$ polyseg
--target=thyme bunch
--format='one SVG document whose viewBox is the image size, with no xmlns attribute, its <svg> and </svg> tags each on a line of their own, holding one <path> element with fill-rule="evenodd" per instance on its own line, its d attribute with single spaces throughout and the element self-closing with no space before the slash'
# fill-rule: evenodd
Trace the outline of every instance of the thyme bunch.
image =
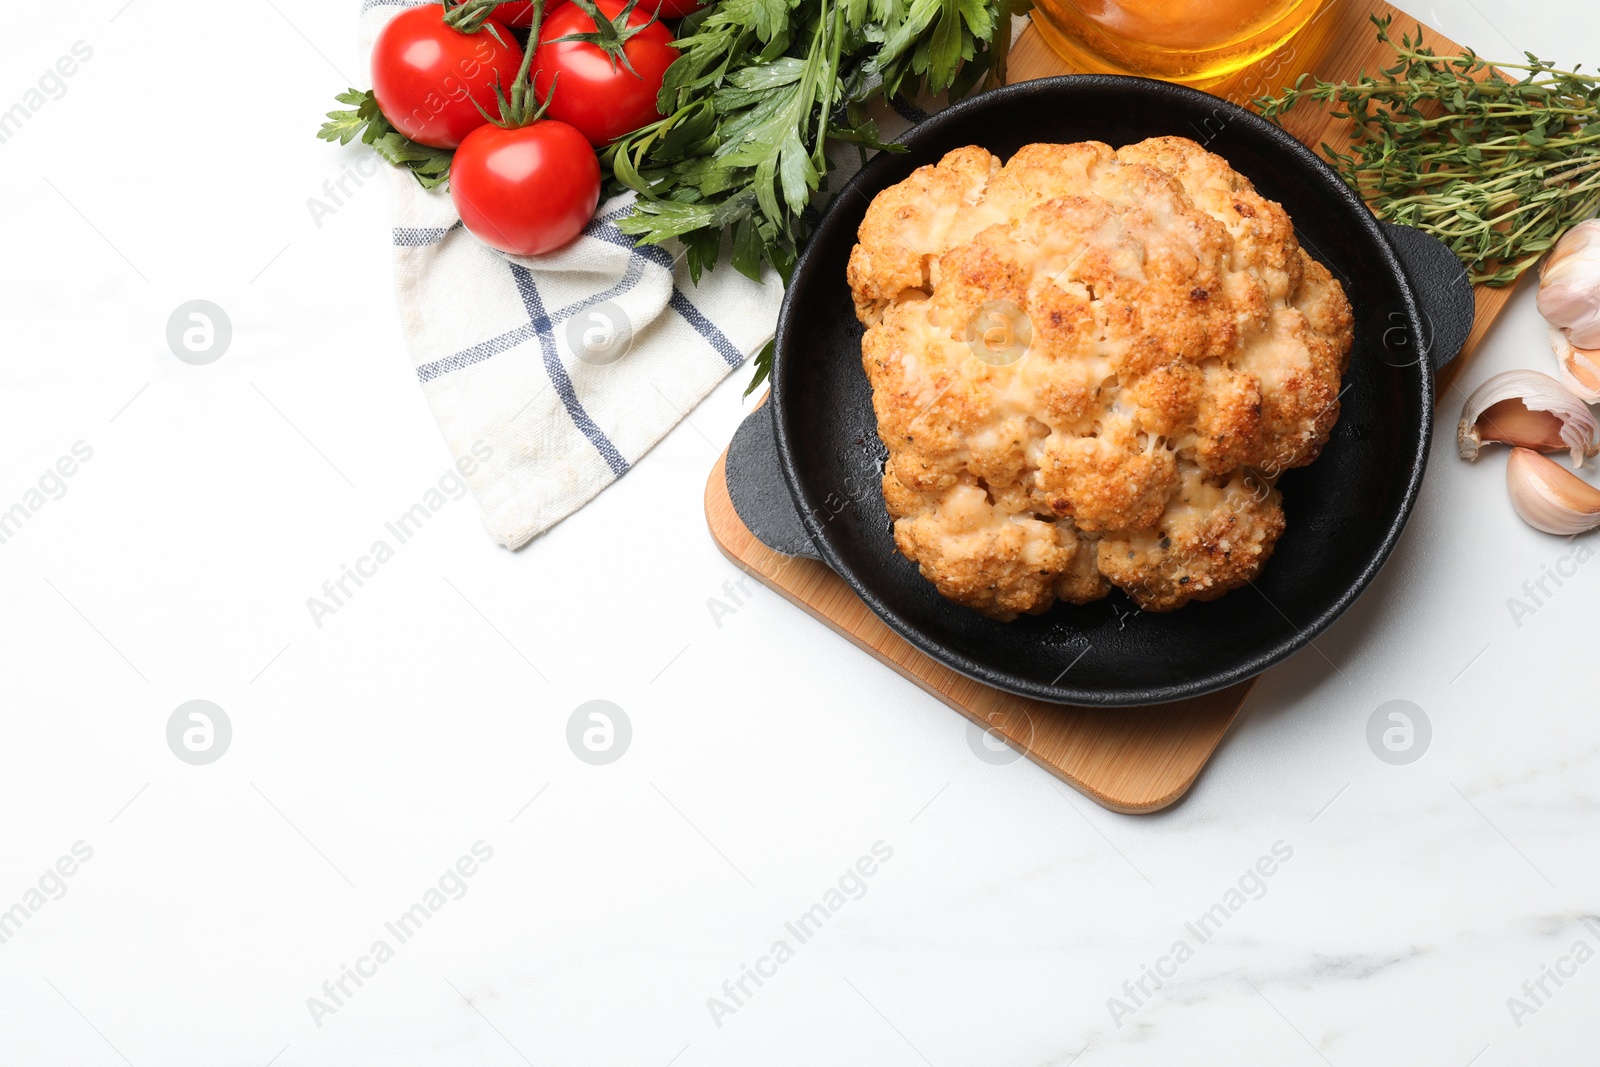
<svg viewBox="0 0 1600 1067">
<path fill-rule="evenodd" d="M 1455 56 L 1439 56 L 1421 44 L 1422 31 L 1392 40 L 1389 17 L 1374 16 L 1379 40 L 1395 49 L 1395 63 L 1351 82 L 1326 82 L 1305 74 L 1279 96 L 1254 100 L 1263 115 L 1275 120 L 1306 100 L 1336 105 L 1332 117 L 1350 119 L 1357 129 L 1349 154 L 1322 147 L 1343 178 L 1364 197 L 1381 218 L 1428 231 L 1449 246 L 1468 268 L 1473 282 L 1496 286 L 1510 285 L 1573 225 L 1600 209 L 1600 76 L 1561 69 L 1526 52 L 1526 63 L 1489 62 L 1468 49 Z"/>
</svg>

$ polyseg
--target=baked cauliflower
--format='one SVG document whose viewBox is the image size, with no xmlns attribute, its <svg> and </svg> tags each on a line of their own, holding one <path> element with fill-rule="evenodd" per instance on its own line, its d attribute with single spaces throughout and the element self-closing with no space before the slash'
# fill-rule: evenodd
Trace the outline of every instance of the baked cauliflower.
<svg viewBox="0 0 1600 1067">
<path fill-rule="evenodd" d="M 1025 146 L 1005 164 L 979 146 L 959 149 L 876 196 L 864 217 L 848 269 L 880 436 L 888 452 L 882 487 L 899 549 L 944 596 L 1001 620 L 1044 611 L 1059 598 L 1081 605 L 1121 588 L 1145 610 L 1163 611 L 1221 595 L 1258 575 L 1285 526 L 1276 476 L 1316 459 L 1338 417 L 1340 385 L 1352 342 L 1352 312 L 1339 282 L 1299 247 L 1288 215 L 1219 157 L 1187 139 L 1163 136 L 1115 150 L 1100 142 Z"/>
</svg>

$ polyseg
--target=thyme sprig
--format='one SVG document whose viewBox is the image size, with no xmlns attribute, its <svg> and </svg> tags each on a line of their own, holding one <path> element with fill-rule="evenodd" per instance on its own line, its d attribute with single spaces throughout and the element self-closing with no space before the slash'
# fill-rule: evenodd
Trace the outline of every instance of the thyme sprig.
<svg viewBox="0 0 1600 1067">
<path fill-rule="evenodd" d="M 1357 129 L 1349 154 L 1322 147 L 1341 175 L 1385 220 L 1417 227 L 1441 239 L 1466 264 L 1473 282 L 1502 287 L 1515 281 L 1572 225 L 1600 209 L 1600 76 L 1560 69 L 1528 52 L 1525 63 L 1486 62 L 1469 49 L 1456 56 L 1439 56 L 1422 44 L 1422 30 L 1393 41 L 1389 17 L 1373 16 L 1379 40 L 1395 49 L 1395 64 L 1350 82 L 1330 83 L 1305 74 L 1280 95 L 1254 101 L 1265 117 L 1277 119 L 1305 100 L 1337 105 L 1332 117 L 1350 119 Z"/>
</svg>

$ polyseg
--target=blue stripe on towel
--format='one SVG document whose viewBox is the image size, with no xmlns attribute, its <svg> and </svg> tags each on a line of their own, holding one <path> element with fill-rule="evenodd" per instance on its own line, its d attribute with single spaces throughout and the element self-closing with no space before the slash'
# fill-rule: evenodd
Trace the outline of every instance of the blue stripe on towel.
<svg viewBox="0 0 1600 1067">
<path fill-rule="evenodd" d="M 896 97 L 891 98 L 889 102 L 892 109 L 903 118 L 914 123 L 920 123 L 928 118 L 929 114 L 911 101 Z"/>
<path fill-rule="evenodd" d="M 535 336 L 536 328 L 532 321 L 494 338 L 449 356 L 417 367 L 418 381 L 427 382 L 446 374 L 476 364 L 517 346 Z M 551 328 L 558 326 L 582 310 L 620 295 L 632 289 L 642 277 L 643 269 L 638 259 L 631 259 L 622 279 L 614 286 L 559 310 L 548 317 Z"/>
<path fill-rule="evenodd" d="M 634 254 L 671 271 L 674 265 L 673 257 L 660 245 L 637 245 L 633 237 L 622 232 L 613 222 L 603 218 L 597 218 L 585 228 L 584 235 L 605 241 L 626 249 Z"/>
<path fill-rule="evenodd" d="M 451 232 L 462 227 L 462 223 L 458 221 L 449 228 L 439 227 L 419 228 L 395 227 L 393 233 L 393 242 L 398 247 L 426 247 L 439 243 Z"/>
<path fill-rule="evenodd" d="M 574 424 L 595 447 L 615 475 L 620 477 L 630 466 L 606 435 L 593 421 L 584 408 L 560 359 L 552 332 L 552 323 L 548 317 L 530 271 L 518 264 L 511 264 L 511 269 L 523 301 L 539 339 L 545 369 Z"/>
<path fill-rule="evenodd" d="M 473 365 L 515 347 L 535 336 L 535 326 L 530 322 L 448 357 L 419 366 L 416 370 L 419 382 L 426 383 L 447 373 Z"/>
<path fill-rule="evenodd" d="M 744 360 L 744 354 L 712 323 L 692 303 L 675 285 L 668 305 L 688 322 L 731 367 L 738 367 Z M 586 228 L 585 234 L 630 249 L 635 255 L 644 257 L 671 271 L 675 262 L 663 247 L 655 245 L 636 245 L 631 237 L 623 233 L 611 222 L 599 217 Z"/>
<path fill-rule="evenodd" d="M 678 288 L 674 287 L 668 304 L 692 326 L 731 367 L 737 367 L 744 361 L 744 354 L 727 339 L 725 335 L 698 310 Z"/>
<path fill-rule="evenodd" d="M 648 262 L 671 272 L 675 264 L 670 252 L 657 245 L 636 245 L 633 238 L 621 232 L 614 221 L 630 210 L 625 208 L 596 218 L 585 228 L 584 234 L 627 249 L 632 253 L 623 279 L 614 287 L 547 316 L 527 269 L 511 263 L 525 306 L 530 307 L 529 292 L 541 310 L 535 315 L 530 309 L 531 323 L 444 358 L 417 367 L 418 380 L 425 382 L 477 363 L 517 346 L 537 333 L 546 349 L 550 331 L 575 313 L 632 289 L 642 275 L 642 264 Z M 731 368 L 743 364 L 745 356 L 714 323 L 707 319 L 678 287 L 673 287 L 668 305 L 693 328 Z M 396 245 L 419 248 L 442 240 L 448 230 L 395 228 Z"/>
</svg>

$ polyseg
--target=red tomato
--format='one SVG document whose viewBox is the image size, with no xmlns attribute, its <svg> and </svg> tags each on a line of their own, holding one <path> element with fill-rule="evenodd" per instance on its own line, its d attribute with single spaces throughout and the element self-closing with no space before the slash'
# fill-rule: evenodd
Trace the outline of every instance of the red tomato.
<svg viewBox="0 0 1600 1067">
<path fill-rule="evenodd" d="M 597 147 L 661 118 L 656 102 L 665 71 L 680 53 L 672 46 L 672 34 L 659 22 L 647 26 L 652 17 L 642 4 L 628 16 L 628 27 L 645 27 L 629 39 L 624 50 L 634 70 L 613 61 L 600 47 L 586 42 L 554 40 L 565 35 L 595 32 L 595 22 L 576 4 L 566 4 L 544 21 L 534 61 L 536 90 L 540 98 L 550 100 L 547 116 L 573 125 Z M 625 5 L 624 0 L 596 0 L 596 7 L 608 18 L 618 17 Z"/>
<path fill-rule="evenodd" d="M 497 21 L 515 28 L 524 29 L 531 29 L 534 6 L 532 0 L 515 0 L 515 2 L 500 3 L 491 17 Z M 546 15 L 565 0 L 546 0 L 545 11 Z M 685 0 L 665 0 L 669 3 L 681 3 Z"/>
<path fill-rule="evenodd" d="M 466 35 L 444 24 L 444 6 L 436 3 L 406 9 L 388 21 L 375 42 L 372 57 L 373 90 L 380 110 L 393 126 L 412 141 L 439 148 L 456 148 L 469 133 L 486 123 L 473 101 L 494 115 L 498 109 L 492 87 L 498 82 L 508 89 L 517 74 L 523 57 L 508 29 L 500 25 L 500 41 L 488 31 L 489 21 L 480 32 Z"/>
<path fill-rule="evenodd" d="M 653 0 L 641 0 L 640 6 L 646 8 L 655 7 L 660 18 L 667 19 L 674 19 L 683 17 L 699 9 L 703 4 L 694 0 L 661 0 L 658 7 Z"/>
<path fill-rule="evenodd" d="M 467 229 L 489 246 L 514 255 L 537 255 L 557 250 L 575 239 L 592 217 L 599 200 L 601 178 L 599 163 L 593 148 L 579 131 L 563 122 L 542 119 L 524 128 L 508 129 L 487 123 L 471 133 L 457 150 L 451 168 L 450 195 Z"/>
</svg>

